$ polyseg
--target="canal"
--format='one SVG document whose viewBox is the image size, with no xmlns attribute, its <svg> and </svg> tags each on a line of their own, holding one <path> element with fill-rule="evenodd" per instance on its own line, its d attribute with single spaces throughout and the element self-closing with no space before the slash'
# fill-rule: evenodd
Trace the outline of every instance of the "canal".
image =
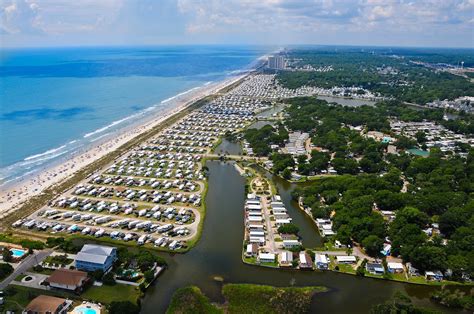
<svg viewBox="0 0 474 314">
<path fill-rule="evenodd" d="M 376 102 L 376 101 L 361 99 L 338 97 L 326 96 L 318 95 L 317 98 L 322 100 L 326 100 L 329 103 L 336 103 L 345 106 L 353 107 L 357 107 L 365 105 L 371 106 L 375 106 Z"/>
<path fill-rule="evenodd" d="M 185 254 L 162 254 L 168 261 L 169 267 L 148 291 L 142 303 L 142 313 L 164 313 L 175 290 L 190 285 L 197 285 L 213 301 L 222 302 L 221 287 L 223 283 L 215 280 L 216 276 L 222 278 L 225 283 L 255 283 L 279 286 L 288 286 L 293 282 L 296 286 L 319 285 L 328 287 L 331 291 L 314 296 L 311 312 L 326 313 L 367 313 L 372 305 L 386 301 L 397 291 L 401 291 L 410 296 L 417 305 L 437 307 L 428 300 L 433 287 L 405 284 L 330 272 L 306 272 L 294 270 L 277 270 L 242 264 L 241 257 L 243 237 L 243 215 L 245 179 L 239 175 L 232 164 L 218 161 L 209 161 L 207 165 L 209 169 L 209 188 L 206 200 L 207 212 L 201 239 L 191 251 Z M 300 226 L 305 246 L 316 246 L 321 242 L 317 231 L 303 213 L 299 212 L 291 201 L 292 186 L 285 181 L 277 179 L 276 185 L 295 223 Z"/>
<path fill-rule="evenodd" d="M 228 141 L 227 139 L 223 138 L 220 144 L 214 149 L 213 153 L 224 155 L 222 154 L 235 155 L 242 155 L 243 152 L 240 144 L 241 143 Z"/>
</svg>

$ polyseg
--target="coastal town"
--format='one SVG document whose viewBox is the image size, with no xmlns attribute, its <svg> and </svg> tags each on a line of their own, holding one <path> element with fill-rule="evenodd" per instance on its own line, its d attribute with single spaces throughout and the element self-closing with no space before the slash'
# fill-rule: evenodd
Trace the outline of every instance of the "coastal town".
<svg viewBox="0 0 474 314">
<path fill-rule="evenodd" d="M 20 215 L 3 227 L 2 241 L 4 274 L 0 288 L 6 292 L 0 301 L 18 310 L 18 301 L 26 313 L 119 313 L 122 300 L 136 305 L 156 279 L 167 267 L 166 259 L 151 252 L 186 253 L 198 244 L 205 220 L 210 174 L 207 163 L 214 161 L 232 164 L 246 183 L 241 213 L 243 234 L 241 253 L 242 262 L 252 266 L 318 273 L 323 271 L 424 285 L 458 284 L 471 286 L 471 274 L 467 267 L 441 263 L 429 253 L 449 254 L 440 247 L 457 244 L 456 229 L 444 214 L 455 205 L 443 203 L 437 212 L 433 199 L 410 199 L 435 185 L 427 178 L 434 171 L 451 172 L 441 167 L 452 158 L 462 170 L 471 162 L 474 139 L 470 134 L 443 124 L 446 119 L 431 119 L 405 104 L 401 113 L 384 104 L 393 100 L 380 93 L 354 86 L 319 87 L 306 85 L 296 88 L 287 87 L 282 77 L 275 70 L 283 71 L 288 64 L 290 72 L 328 73 L 334 71 L 332 66 L 316 68 L 296 57 L 288 59 L 276 54 L 261 70 L 254 70 L 198 101 L 188 102 L 189 111 L 175 112 L 175 120 L 92 171 L 69 187 L 57 193 L 38 209 L 13 214 Z M 317 230 L 322 243 L 319 247 L 307 247 L 290 208 L 300 212 Z M 291 202 L 284 200 L 272 177 L 279 177 L 294 185 Z M 416 245 L 430 248 L 425 261 L 406 253 L 405 249 L 417 250 Z M 470 178 L 465 171 L 456 171 L 463 186 L 456 191 L 467 191 Z M 466 207 L 468 196 L 450 195 L 457 199 L 456 208 Z M 370 102 L 351 107 L 338 103 L 346 99 Z M 224 144 L 236 146 L 236 152 L 215 152 Z M 414 232 L 415 243 L 404 241 L 402 232 Z M 380 118 L 380 125 L 373 126 L 369 120 Z M 412 224 L 413 230 L 403 230 L 404 224 Z M 34 290 L 34 299 L 24 296 Z M 332 101 L 326 101 L 320 96 L 331 97 Z M 414 207 L 426 208 L 426 213 Z"/>
</svg>

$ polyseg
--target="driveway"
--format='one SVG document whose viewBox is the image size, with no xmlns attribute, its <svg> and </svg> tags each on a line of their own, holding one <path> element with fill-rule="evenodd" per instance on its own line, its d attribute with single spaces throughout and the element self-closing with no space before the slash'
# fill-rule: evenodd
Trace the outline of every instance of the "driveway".
<svg viewBox="0 0 474 314">
<path fill-rule="evenodd" d="M 14 271 L 11 275 L 4 279 L 0 284 L 0 290 L 5 289 L 16 277 L 25 272 L 29 269 L 38 264 L 42 261 L 54 251 L 52 250 L 42 250 L 33 253 L 32 255 L 28 255 L 19 265 Z"/>
</svg>

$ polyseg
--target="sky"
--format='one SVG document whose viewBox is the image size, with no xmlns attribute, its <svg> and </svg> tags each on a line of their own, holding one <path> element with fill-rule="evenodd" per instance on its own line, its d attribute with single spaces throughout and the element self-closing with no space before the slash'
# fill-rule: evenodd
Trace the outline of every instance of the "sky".
<svg viewBox="0 0 474 314">
<path fill-rule="evenodd" d="M 460 47 L 474 47 L 474 0 L 318 0 L 101 0 L 0 0 L 0 47 L 30 47 L 63 46 L 212 44 L 285 45 L 298 44 L 345 45 Z"/>
</svg>

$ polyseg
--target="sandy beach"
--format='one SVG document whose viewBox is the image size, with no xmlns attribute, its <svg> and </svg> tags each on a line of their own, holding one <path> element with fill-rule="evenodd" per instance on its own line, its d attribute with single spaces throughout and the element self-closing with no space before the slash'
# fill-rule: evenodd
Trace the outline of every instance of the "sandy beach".
<svg viewBox="0 0 474 314">
<path fill-rule="evenodd" d="M 47 188 L 59 183 L 69 177 L 89 164 L 115 150 L 133 139 L 137 136 L 155 127 L 173 115 L 180 112 L 201 98 L 217 93 L 221 89 L 234 83 L 248 74 L 243 74 L 208 86 L 204 86 L 194 93 L 180 97 L 176 100 L 177 104 L 173 109 L 161 113 L 156 117 L 128 130 L 123 130 L 118 132 L 116 137 L 101 143 L 98 143 L 84 152 L 78 152 L 66 161 L 58 165 L 46 169 L 38 173 L 28 176 L 16 183 L 0 190 L 0 218 L 3 218 L 20 207 L 25 201 L 32 197 L 41 193 Z"/>
</svg>

